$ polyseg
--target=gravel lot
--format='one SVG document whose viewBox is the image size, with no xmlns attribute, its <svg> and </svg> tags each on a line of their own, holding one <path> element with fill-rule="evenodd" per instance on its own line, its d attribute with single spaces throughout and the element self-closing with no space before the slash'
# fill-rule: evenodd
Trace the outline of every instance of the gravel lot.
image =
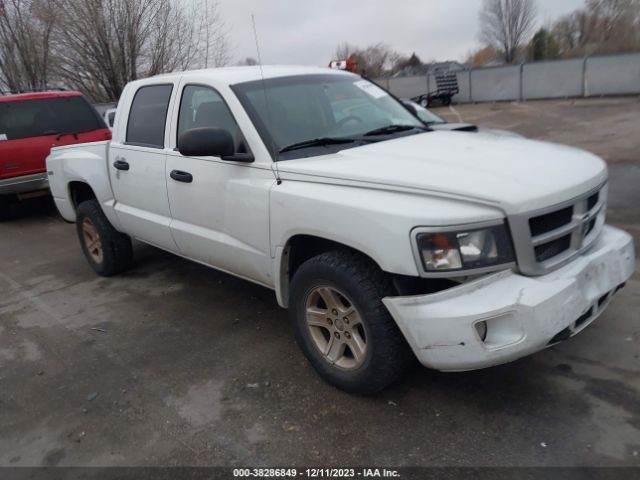
<svg viewBox="0 0 640 480">
<path fill-rule="evenodd" d="M 48 200 L 26 204 L 14 220 L 0 224 L 0 465 L 223 465 L 264 466 L 305 465 L 572 466 L 577 465 L 640 466 L 640 274 L 636 274 L 601 318 L 576 338 L 513 364 L 475 372 L 448 375 L 416 367 L 403 381 L 378 396 L 363 398 L 346 395 L 321 382 L 295 346 L 285 311 L 277 306 L 273 292 L 143 245 L 136 245 L 136 267 L 124 276 L 106 279 L 95 276 L 81 254 L 73 226 L 63 222 Z M 604 157 L 611 166 L 610 222 L 631 232 L 640 244 L 640 98 L 593 99 L 589 100 L 471 105 L 435 110 L 452 121 L 461 119 L 489 127 L 509 128 L 532 137 L 581 146 Z"/>
</svg>

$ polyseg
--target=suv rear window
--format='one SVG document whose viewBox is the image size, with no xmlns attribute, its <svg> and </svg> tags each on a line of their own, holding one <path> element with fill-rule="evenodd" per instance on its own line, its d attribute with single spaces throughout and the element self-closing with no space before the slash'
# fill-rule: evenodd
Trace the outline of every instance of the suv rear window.
<svg viewBox="0 0 640 480">
<path fill-rule="evenodd" d="M 83 97 L 77 96 L 62 97 L 17 101 L 0 102 L 0 137 L 7 140 L 12 140 L 65 133 L 73 133 L 77 134 L 107 128 L 99 116 Z"/>
</svg>

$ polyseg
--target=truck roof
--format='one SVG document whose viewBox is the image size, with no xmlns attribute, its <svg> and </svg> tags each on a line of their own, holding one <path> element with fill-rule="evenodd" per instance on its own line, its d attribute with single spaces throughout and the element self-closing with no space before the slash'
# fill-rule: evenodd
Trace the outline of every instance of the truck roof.
<svg viewBox="0 0 640 480">
<path fill-rule="evenodd" d="M 0 95 L 0 102 L 6 102 L 19 101 L 32 100 L 52 98 L 69 97 L 76 96 L 82 96 L 81 92 L 75 91 L 47 91 L 43 92 L 31 92 L 16 94 Z"/>
<path fill-rule="evenodd" d="M 231 85 L 246 82 L 258 80 L 264 77 L 266 79 L 297 75 L 317 74 L 340 75 L 351 75 L 351 73 L 324 67 L 294 66 L 292 65 L 264 65 L 261 70 L 260 66 L 238 66 L 185 71 L 158 75 L 142 81 L 155 81 L 163 79 L 171 79 L 178 77 L 199 76 L 203 74 L 209 74 L 218 80 Z"/>
</svg>

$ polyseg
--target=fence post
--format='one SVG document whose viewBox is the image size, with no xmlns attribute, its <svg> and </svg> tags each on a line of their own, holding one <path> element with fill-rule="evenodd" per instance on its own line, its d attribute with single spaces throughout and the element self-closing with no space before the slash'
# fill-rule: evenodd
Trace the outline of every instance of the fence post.
<svg viewBox="0 0 640 480">
<path fill-rule="evenodd" d="M 589 56 L 587 56 L 589 55 L 585 56 L 583 60 L 582 71 L 582 96 L 585 98 L 589 96 L 588 84 L 587 71 L 587 63 Z"/>
<path fill-rule="evenodd" d="M 522 62 L 520 65 L 519 74 L 520 75 L 519 82 L 519 102 L 523 102 L 524 100 L 524 91 L 523 87 L 524 77 L 523 78 L 524 67 L 526 62 Z"/>
<path fill-rule="evenodd" d="M 469 76 L 468 80 L 469 88 L 469 103 L 473 103 L 473 99 L 472 82 L 472 73 L 473 67 L 470 67 L 469 70 Z"/>
</svg>

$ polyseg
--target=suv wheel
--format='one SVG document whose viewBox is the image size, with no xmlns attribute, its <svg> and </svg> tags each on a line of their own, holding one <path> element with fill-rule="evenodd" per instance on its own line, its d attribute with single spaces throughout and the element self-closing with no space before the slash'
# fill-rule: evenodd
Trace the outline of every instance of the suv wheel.
<svg viewBox="0 0 640 480">
<path fill-rule="evenodd" d="M 132 265 L 132 246 L 130 237 L 116 230 L 110 223 L 104 214 L 97 200 L 89 200 L 81 203 L 77 209 L 76 228 L 78 236 L 84 255 L 95 272 L 102 276 L 110 276 L 124 271 Z"/>
<path fill-rule="evenodd" d="M 397 326 L 381 300 L 385 296 L 394 294 L 391 283 L 385 274 L 367 258 L 355 253 L 339 251 L 332 251 L 312 258 L 299 267 L 292 279 L 289 310 L 297 342 L 312 365 L 326 381 L 345 391 L 364 394 L 377 392 L 394 382 L 404 371 L 409 358 L 408 347 Z"/>
</svg>

